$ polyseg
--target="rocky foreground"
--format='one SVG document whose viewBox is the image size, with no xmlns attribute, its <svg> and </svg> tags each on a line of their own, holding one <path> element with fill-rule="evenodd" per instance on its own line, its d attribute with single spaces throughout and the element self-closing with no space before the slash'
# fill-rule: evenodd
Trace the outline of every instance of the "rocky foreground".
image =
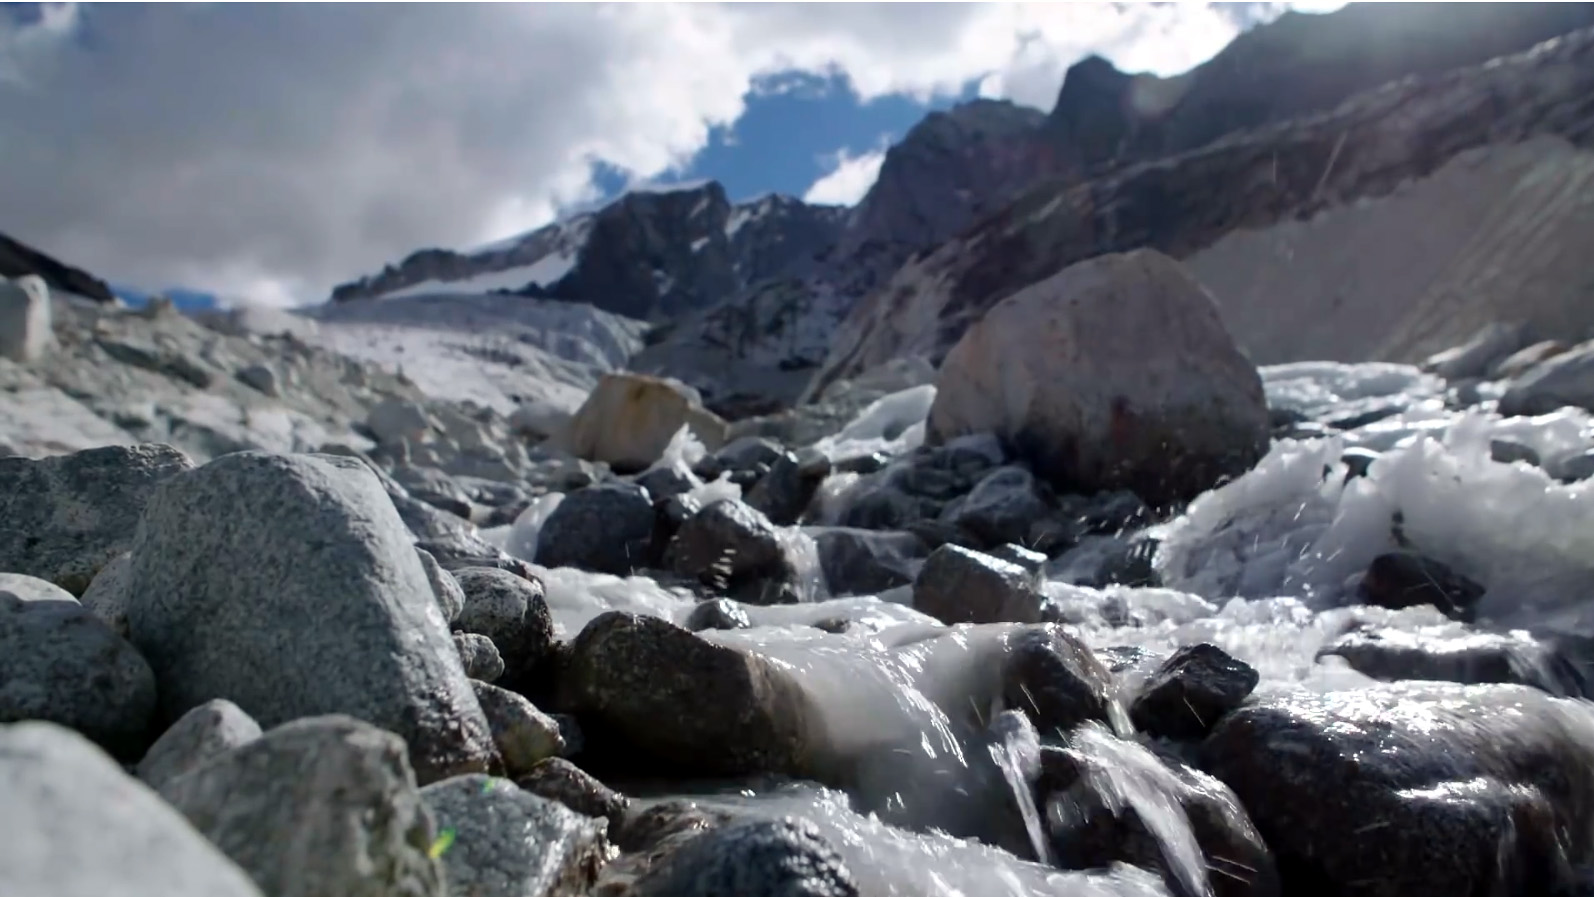
<svg viewBox="0 0 1594 897">
<path fill-rule="evenodd" d="M 726 895 L 1501 895 L 1586 894 L 1594 884 L 1594 708 L 1589 702 L 1594 545 L 1594 343 L 1533 342 L 1522 328 L 1496 325 L 1424 365 L 1304 363 L 1255 369 L 1230 338 L 1211 295 L 1173 258 L 1147 249 L 1083 262 L 1007 297 L 961 337 L 937 372 L 900 361 L 831 387 L 820 406 L 728 425 L 677 382 L 609 373 L 568 421 L 429 400 L 404 379 L 325 353 L 292 336 L 236 335 L 159 310 L 77 309 L 37 281 L 1 284 L 8 413 L 13 456 L 0 463 L 0 894 L 53 895 Z M 51 439 L 26 403 L 112 428 L 98 448 Z M 141 391 L 159 400 L 131 424 Z"/>
</svg>

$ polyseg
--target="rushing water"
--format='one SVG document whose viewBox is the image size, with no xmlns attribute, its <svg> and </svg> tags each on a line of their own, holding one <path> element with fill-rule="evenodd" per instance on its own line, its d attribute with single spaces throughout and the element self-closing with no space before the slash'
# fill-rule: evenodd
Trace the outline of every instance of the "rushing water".
<svg viewBox="0 0 1594 897">
<path fill-rule="evenodd" d="M 1319 649 L 1360 623 L 1406 632 L 1453 625 L 1430 607 L 1397 611 L 1355 606 L 1347 584 L 1378 554 L 1408 544 L 1485 584 L 1480 626 L 1594 634 L 1594 614 L 1581 599 L 1594 587 L 1594 484 L 1561 484 L 1546 473 L 1594 444 L 1594 421 L 1572 410 L 1533 419 L 1502 419 L 1485 407 L 1462 414 L 1446 409 L 1442 383 L 1407 366 L 1314 364 L 1264 369 L 1270 401 L 1320 420 L 1385 416 L 1329 439 L 1279 442 L 1254 471 L 1204 496 L 1151 533 L 1161 542 L 1157 565 L 1168 588 L 1081 588 L 1065 581 L 1084 556 L 1054 560 L 1045 589 L 1078 622 L 1076 633 L 1096 650 L 1131 646 L 1144 652 L 1118 676 L 1125 697 L 1178 645 L 1209 641 L 1258 669 L 1262 689 L 1353 689 L 1371 681 Z M 705 638 L 763 656 L 806 691 L 823 732 L 819 758 L 846 790 L 801 784 L 695 798 L 759 813 L 802 816 L 816 823 L 847 859 L 867 895 L 1134 895 L 1166 893 L 1159 876 L 1123 867 L 1091 876 L 1049 869 L 1052 839 L 1078 822 L 1078 809 L 1058 800 L 1040 807 L 1033 798 L 1037 746 L 1033 729 L 1015 724 L 1001 700 L 1000 675 L 1013 625 L 947 627 L 911 609 L 905 588 L 884 595 L 825 599 L 817 583 L 807 604 L 748 609 L 753 629 L 704 633 Z M 1069 741 L 1091 793 L 1112 813 L 1134 812 L 1153 835 L 1179 891 L 1210 894 L 1208 872 L 1179 802 L 1177 776 L 1141 744 L 1090 725 Z M 693 605 L 690 596 L 643 577 L 622 578 L 563 569 L 540 571 L 556 621 L 568 636 L 604 610 L 621 609 L 682 621 Z M 922 390 L 878 403 L 828 449 L 852 440 L 900 450 L 917 442 L 916 416 L 928 407 Z M 537 530 L 558 499 L 542 499 L 500 538 L 517 555 L 534 548 Z M 1530 446 L 1540 455 L 1542 467 L 1492 461 L 1489 444 L 1498 438 Z M 1340 455 L 1353 446 L 1384 452 L 1365 477 L 1348 479 Z M 828 484 L 820 500 L 833 500 L 855 482 L 851 477 Z M 807 577 L 818 582 L 811 541 L 802 546 Z M 820 630 L 814 623 L 842 618 L 851 624 L 839 633 Z"/>
</svg>

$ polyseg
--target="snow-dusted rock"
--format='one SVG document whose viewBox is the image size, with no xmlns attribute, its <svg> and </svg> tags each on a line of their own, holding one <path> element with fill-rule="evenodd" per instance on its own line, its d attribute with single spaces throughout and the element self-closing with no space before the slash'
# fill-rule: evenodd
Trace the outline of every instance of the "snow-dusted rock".
<svg viewBox="0 0 1594 897">
<path fill-rule="evenodd" d="M 618 470 L 642 470 L 659 459 L 672 438 L 682 426 L 688 426 L 700 442 L 712 451 L 725 442 L 726 424 L 706 409 L 680 385 L 663 379 L 627 373 L 605 374 L 574 416 L 559 441 L 566 450 L 584 459 L 607 462 Z"/>
<path fill-rule="evenodd" d="M 1573 406 L 1594 410 L 1594 342 L 1587 342 L 1552 357 L 1533 367 L 1513 381 L 1499 402 L 1500 414 L 1525 416 L 1549 413 L 1565 406 Z"/>
<path fill-rule="evenodd" d="M 182 815 L 144 785 L 124 773 L 113 760 L 75 732 L 48 723 L 30 722 L 0 726 L 0 855 L 0 894 L 34 897 L 79 897 L 116 894 L 120 897 L 262 897 L 262 892 L 241 869 L 185 821 Z"/>
<path fill-rule="evenodd" d="M 33 460 L 21 458 L 0 459 L 0 530 L 0 569 L 37 576 L 80 596 L 100 570 L 128 547 L 149 495 L 160 482 L 193 466 L 186 455 L 167 445 L 143 445 L 131 447 L 113 446 L 86 450 L 67 456 Z"/>
<path fill-rule="evenodd" d="M 149 745 L 149 729 L 156 706 L 156 681 L 150 667 L 134 648 L 75 600 L 22 600 L 9 591 L 0 591 L 0 723 L 42 719 L 75 729 L 118 757 L 135 758 Z"/>
<path fill-rule="evenodd" d="M 273 897 L 387 897 L 394 894 L 443 897 L 449 893 L 441 866 L 428 852 L 437 831 L 424 805 L 400 737 L 344 715 L 309 717 L 287 723 L 164 784 L 159 792 Z"/>
<path fill-rule="evenodd" d="M 55 339 L 52 327 L 51 300 L 48 286 L 41 277 L 29 275 L 13 280 L 0 277 L 0 356 L 19 362 L 34 362 L 45 356 L 54 345 Z"/>
<path fill-rule="evenodd" d="M 1521 322 L 1494 322 L 1481 329 L 1467 342 L 1433 355 L 1422 363 L 1422 368 L 1452 381 L 1485 376 L 1497 365 L 1529 344 L 1531 339 L 1529 329 Z"/>
<path fill-rule="evenodd" d="M 1241 473 L 1262 456 L 1269 442 L 1269 420 L 1260 377 L 1229 337 L 1213 299 L 1176 262 L 1151 249 L 1090 259 L 1022 290 L 992 308 L 952 349 L 941 369 L 927 431 L 929 441 L 942 441 L 967 433 L 993 431 L 1046 478 L 1069 491 L 1092 492 L 1126 487 L 1156 503 L 1193 497 L 1226 475 Z"/>
<path fill-rule="evenodd" d="M 240 452 L 169 480 L 150 500 L 133 542 L 127 613 L 133 640 L 155 669 L 163 709 L 170 719 L 213 698 L 227 698 L 267 727 L 308 716 L 341 712 L 397 732 L 409 743 L 412 763 L 423 781 L 486 768 L 493 755 L 489 732 L 410 536 L 378 482 L 361 461 L 330 456 L 284 456 Z"/>
</svg>

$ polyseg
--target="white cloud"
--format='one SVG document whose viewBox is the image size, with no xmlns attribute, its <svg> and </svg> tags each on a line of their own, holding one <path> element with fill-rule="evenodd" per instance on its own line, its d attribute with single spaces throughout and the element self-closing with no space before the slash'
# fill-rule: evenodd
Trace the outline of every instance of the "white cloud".
<svg viewBox="0 0 1594 897">
<path fill-rule="evenodd" d="M 665 177 L 684 168 L 716 127 L 735 123 L 754 78 L 789 70 L 844 75 L 859 97 L 949 95 L 978 79 L 982 92 L 1049 108 L 1067 64 L 1089 51 L 1103 52 L 1127 67 L 1177 71 L 1211 54 L 1239 29 L 1232 15 L 1193 5 L 844 4 L 824 8 L 794 3 L 733 5 L 427 4 L 107 4 L 55 8 L 25 27 L 0 9 L 0 203 L 8 233 L 108 277 L 151 286 L 181 284 L 262 298 L 320 300 L 334 282 L 366 273 L 421 247 L 469 245 L 544 223 L 563 207 L 593 200 L 592 165 L 602 160 L 635 181 Z M 826 191 L 863 181 L 865 155 L 843 160 Z"/>
<path fill-rule="evenodd" d="M 875 183 L 885 156 L 885 149 L 879 149 L 854 156 L 845 148 L 829 157 L 830 170 L 811 185 L 802 197 L 805 202 L 819 204 L 852 205 L 857 203 Z"/>
</svg>

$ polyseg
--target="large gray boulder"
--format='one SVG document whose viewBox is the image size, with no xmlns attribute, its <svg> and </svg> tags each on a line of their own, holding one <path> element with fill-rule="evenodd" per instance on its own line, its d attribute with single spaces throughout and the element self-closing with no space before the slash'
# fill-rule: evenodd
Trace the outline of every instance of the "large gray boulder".
<svg viewBox="0 0 1594 897">
<path fill-rule="evenodd" d="M 432 818 L 425 809 L 401 738 L 349 717 L 336 715 L 302 719 L 288 724 L 165 783 L 159 792 L 200 831 L 237 863 L 272 897 L 388 897 L 397 893 L 417 897 L 448 897 L 442 866 L 428 853 L 437 833 Z"/>
<path fill-rule="evenodd" d="M 586 893 L 607 858 L 606 823 L 577 813 L 559 803 L 522 790 L 509 780 L 471 774 L 424 787 L 420 794 L 442 829 L 453 834 L 441 856 L 453 894 L 474 897 L 556 897 Z"/>
<path fill-rule="evenodd" d="M 400 734 L 410 746 L 411 762 L 422 782 L 488 768 L 494 754 L 489 731 L 439 609 L 424 567 L 383 488 L 361 461 L 330 456 L 281 456 L 252 452 L 229 455 L 170 480 L 152 497 L 134 540 L 128 590 L 128 615 L 132 638 L 156 672 L 163 712 L 171 719 L 215 697 L 230 699 L 267 729 L 301 717 L 343 713 Z"/>
<path fill-rule="evenodd" d="M 1127 488 L 1155 504 L 1190 498 L 1212 487 L 1222 477 L 1244 472 L 1262 456 L 1269 443 L 1269 418 L 1260 377 L 1225 328 L 1214 299 L 1177 263 L 1154 249 L 1091 258 L 1017 292 L 995 306 L 957 342 L 941 366 L 926 436 L 932 444 L 970 433 L 991 431 L 1060 491 L 1090 493 Z"/>
<path fill-rule="evenodd" d="M 116 894 L 120 897 L 261 897 L 261 892 L 249 877 L 153 791 L 123 772 L 113 760 L 80 735 L 50 723 L 30 722 L 0 726 L 0 873 L 0 894 L 33 897 L 81 897 Z"/>
<path fill-rule="evenodd" d="M 1329 893 L 1351 897 L 1437 897 L 1461 894 L 1552 894 L 1567 885 L 1570 870 L 1594 861 L 1594 711 L 1585 703 L 1551 697 L 1536 689 L 1512 685 L 1469 686 L 1411 682 L 1327 693 L 1297 692 L 1259 696 L 1223 718 L 1200 748 L 1201 766 L 1233 789 L 1278 860 L 1284 893 Z"/>
<path fill-rule="evenodd" d="M 130 644 L 69 596 L 64 600 L 22 600 L 10 591 L 0 591 L 0 722 L 49 721 L 75 729 L 121 759 L 136 759 L 149 744 L 151 724 L 156 707 L 156 679 L 148 664 Z"/>
<path fill-rule="evenodd" d="M 82 595 L 100 569 L 126 550 L 147 501 L 157 484 L 194 466 L 182 452 L 168 445 L 148 444 L 136 446 L 108 446 L 45 459 L 0 458 L 0 531 L 0 570 L 31 575 L 59 585 L 75 595 Z"/>
</svg>

